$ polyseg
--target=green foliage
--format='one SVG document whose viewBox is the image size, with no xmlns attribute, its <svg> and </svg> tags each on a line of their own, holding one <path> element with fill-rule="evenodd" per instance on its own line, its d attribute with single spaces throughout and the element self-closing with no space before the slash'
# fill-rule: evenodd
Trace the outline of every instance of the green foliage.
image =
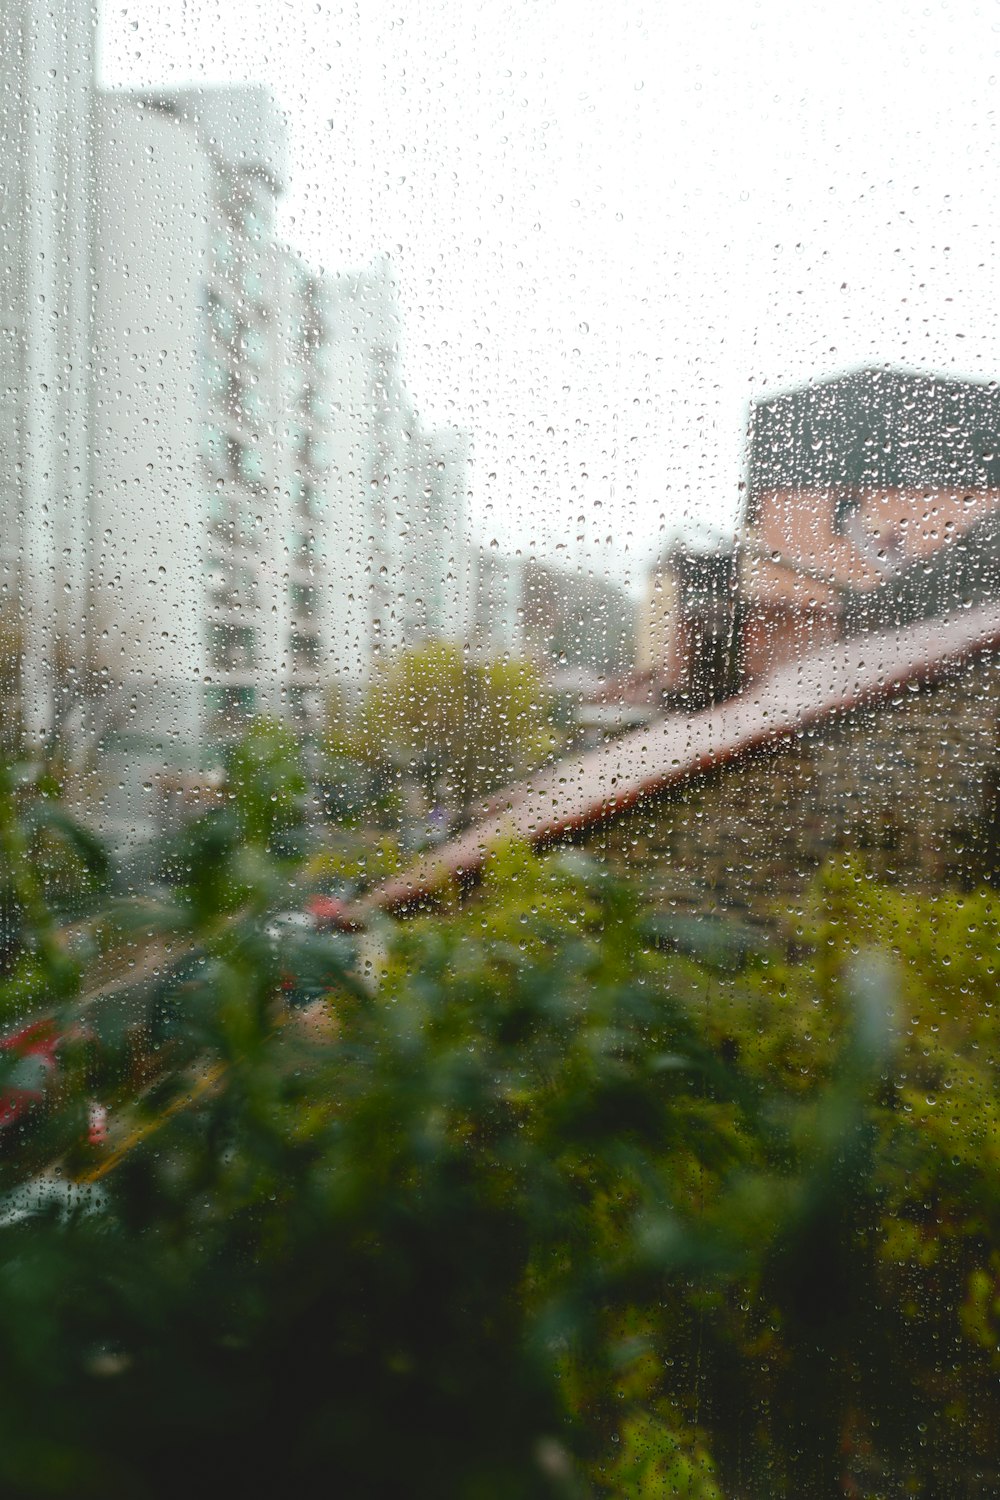
<svg viewBox="0 0 1000 1500">
<path fill-rule="evenodd" d="M 168 925 L 173 929 L 199 928 L 248 907 L 262 912 L 261 891 L 286 906 L 290 873 L 308 853 L 304 814 L 307 783 L 300 744 L 287 727 L 266 717 L 252 721 L 244 735 L 228 752 L 221 805 L 183 827 L 177 837 L 162 850 L 160 870 L 177 895 Z M 148 919 L 144 907 L 139 913 L 140 924 Z"/>
<path fill-rule="evenodd" d="M 399 825 L 401 811 L 395 774 L 382 755 L 377 741 L 368 736 L 362 705 L 353 706 L 339 687 L 327 689 L 323 725 L 314 748 L 316 778 L 328 819 L 335 822 L 340 829 L 347 827 L 363 832 L 372 827 Z"/>
<path fill-rule="evenodd" d="M 595 1463 L 595 1477 L 611 1492 L 686 1468 L 707 1496 L 714 1481 L 729 1495 L 834 1494 L 855 1457 L 850 1446 L 859 1365 L 868 1359 L 871 1378 L 863 1393 L 881 1415 L 887 1404 L 878 1394 L 879 1329 L 871 1320 L 876 1287 L 870 1247 L 878 1197 L 873 1183 L 874 1109 L 892 1041 L 886 1011 L 892 987 L 882 964 L 869 959 L 844 986 L 843 1028 L 822 1088 L 804 1092 L 792 1081 L 734 1063 L 734 1024 L 747 1000 L 733 996 L 729 951 L 720 970 L 718 933 L 706 935 L 711 966 L 661 951 L 677 937 L 641 911 L 631 893 L 574 853 L 539 862 L 511 851 L 494 859 L 480 904 L 445 924 L 468 956 L 449 950 L 446 962 L 461 990 L 470 963 L 478 976 L 473 1007 L 482 1014 L 491 993 L 510 997 L 545 974 L 587 1014 L 574 1038 L 560 1037 L 557 1058 L 539 1055 L 536 1031 L 521 1063 L 536 1129 L 544 1078 L 551 1078 L 559 1100 L 557 1124 L 539 1140 L 542 1157 L 593 1192 L 584 1240 L 601 1258 L 595 1270 L 574 1246 L 571 1303 L 577 1357 L 564 1370 L 574 1409 L 585 1411 L 590 1437 L 602 1433 L 614 1458 Z M 621 1094 L 577 1092 L 573 1044 L 594 1048 L 593 1026 L 621 1070 Z M 805 1006 L 821 999 L 803 968 L 798 983 Z M 427 970 L 426 956 L 405 955 L 402 973 Z M 713 1025 L 716 1001 L 729 1012 L 724 1034 Z M 716 1477 L 712 1482 L 698 1456 L 708 1448 Z M 767 964 L 738 979 L 753 988 Z M 658 1431 L 663 1441 L 653 1453 L 640 1449 Z M 590 1286 L 595 1294 L 584 1310 L 579 1289 Z M 627 1035 L 642 1039 L 633 1054 L 623 1047 Z M 622 1004 L 631 1026 L 622 1032 Z"/>
<path fill-rule="evenodd" d="M 130 902 L 105 920 L 134 943 L 133 1025 L 114 1031 L 73 958 L 30 854 L 33 795 L 0 787 L 0 837 L 19 917 L 7 969 L 23 1006 L 52 1008 L 68 1039 L 58 1084 L 31 1122 L 0 1132 L 0 1345 L 0 1493 L 14 1497 L 337 1492 L 377 1497 L 694 1496 L 699 1499 L 982 1494 L 998 1471 L 1000 1298 L 994 1003 L 1000 906 L 995 895 L 919 899 L 875 887 L 852 865 L 825 873 L 792 956 L 743 933 L 648 913 L 634 890 L 574 850 L 538 858 L 515 846 L 492 854 L 478 898 L 453 911 L 365 935 L 381 983 L 361 982 L 343 942 L 280 925 L 308 884 L 296 851 L 302 803 L 294 743 L 264 724 L 233 755 L 223 806 L 191 825 L 172 854 L 173 889 L 161 902 Z M 85 1142 L 86 1102 L 95 1095 L 111 1105 L 112 1139 L 104 1148 Z M 49 1203 L 61 1175 L 82 1182 L 75 1208 Z M 307 1013 L 288 1008 L 289 980 L 324 999 Z M 14 1086 L 17 1058 L 2 1061 L 0 1088 Z M 170 1027 L 151 1027 L 153 1005 L 170 1010 Z"/>
<path fill-rule="evenodd" d="M 357 831 L 353 829 L 346 830 L 340 826 L 336 838 L 332 838 L 308 860 L 304 870 L 307 878 L 314 884 L 355 885 L 373 886 L 399 873 L 404 867 L 406 860 L 397 840 L 391 834 L 381 833 L 377 830 Z"/>
<path fill-rule="evenodd" d="M 361 758 L 365 750 L 359 735 L 358 713 L 353 712 L 347 694 L 339 684 L 333 683 L 326 688 L 324 695 L 322 727 L 319 738 L 322 752 L 336 761 Z"/>
<path fill-rule="evenodd" d="M 995 1485 L 1000 1466 L 995 1389 L 1000 1363 L 1000 1323 L 994 1305 L 1000 1225 L 998 949 L 1000 898 L 992 891 L 917 896 L 876 885 L 856 862 L 828 869 L 814 891 L 804 930 L 823 1005 L 810 1007 L 801 963 L 774 962 L 754 973 L 743 997 L 748 1024 L 737 1038 L 745 1063 L 769 1081 L 779 1076 L 795 1090 L 816 1090 L 829 1077 L 844 1019 L 844 973 L 851 951 L 864 942 L 894 956 L 898 992 L 898 1034 L 874 1118 L 876 1130 L 873 1185 L 879 1207 L 869 1226 L 873 1300 L 869 1335 L 858 1355 L 859 1370 L 872 1369 L 876 1335 L 883 1348 L 882 1375 L 892 1398 L 881 1426 L 915 1471 L 931 1475 L 942 1493 L 960 1493 L 961 1454 L 974 1454 Z"/>
<path fill-rule="evenodd" d="M 58 800 L 59 787 L 46 773 L 24 765 L 0 765 L 0 1019 L 21 1018 L 40 1003 L 61 1001 L 75 994 L 79 983 L 79 965 L 58 933 L 58 917 L 80 914 L 105 887 L 108 871 L 106 855 L 98 840 L 69 816 Z"/>
<path fill-rule="evenodd" d="M 541 762 L 554 747 L 554 736 L 546 715 L 545 695 L 536 670 L 526 661 L 501 660 L 485 663 L 473 661 L 457 646 L 438 640 L 401 653 L 372 685 L 363 710 L 363 735 L 371 756 L 387 755 L 392 764 L 421 783 L 432 803 L 440 797 L 462 809 Z"/>
<path fill-rule="evenodd" d="M 259 718 L 252 723 L 242 738 L 229 752 L 226 768 L 226 785 L 241 841 L 274 849 L 275 841 L 301 824 L 303 803 L 308 787 L 299 743 L 288 727 L 278 720 Z"/>
</svg>

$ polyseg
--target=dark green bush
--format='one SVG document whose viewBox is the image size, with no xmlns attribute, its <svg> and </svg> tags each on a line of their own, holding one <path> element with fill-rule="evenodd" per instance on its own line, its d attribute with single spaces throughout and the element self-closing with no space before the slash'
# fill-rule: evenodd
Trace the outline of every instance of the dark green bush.
<svg viewBox="0 0 1000 1500">
<path fill-rule="evenodd" d="M 364 962 L 348 962 L 342 940 L 295 934 L 273 918 L 304 897 L 298 793 L 272 800 L 272 776 L 287 747 L 263 736 L 235 760 L 224 807 L 187 830 L 169 858 L 169 895 L 115 909 L 102 930 L 132 944 L 129 1024 L 110 1025 L 82 956 L 73 958 L 27 859 L 16 898 L 19 923 L 4 993 L 12 1026 L 47 1002 L 67 1038 L 62 1071 L 45 1107 L 0 1134 L 0 1493 L 17 1497 L 329 1492 L 353 1496 L 516 1497 L 601 1494 L 778 1497 L 988 1494 L 997 1474 L 998 1212 L 994 1007 L 998 906 L 991 895 L 922 902 L 875 889 L 853 868 L 826 877 L 797 963 L 750 939 L 651 917 L 633 891 L 574 853 L 497 855 L 480 896 L 459 910 L 366 934 Z M 112 1105 L 110 1142 L 86 1144 L 87 1101 L 96 1095 Z M 25 836 L 27 807 L 10 798 L 0 806 L 8 848 Z M 288 1009 L 289 977 L 327 998 L 307 1013 Z M 53 1188 L 62 1175 L 83 1183 L 69 1199 Z M 152 1026 L 152 997 L 171 1021 Z"/>
</svg>

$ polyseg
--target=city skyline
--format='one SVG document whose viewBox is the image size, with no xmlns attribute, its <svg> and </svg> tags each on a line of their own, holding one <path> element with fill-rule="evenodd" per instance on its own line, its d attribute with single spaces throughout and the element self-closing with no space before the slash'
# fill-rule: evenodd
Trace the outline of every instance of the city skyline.
<svg viewBox="0 0 1000 1500">
<path fill-rule="evenodd" d="M 731 525 L 736 518 L 749 402 L 762 393 L 857 366 L 887 363 L 987 379 L 1000 373 L 1000 340 L 990 317 L 996 222 L 991 196 L 998 127 L 992 107 L 998 40 L 986 15 L 853 4 L 822 15 L 774 0 L 756 8 L 718 4 L 697 15 L 628 5 L 611 15 L 597 5 L 463 8 L 444 0 L 347 10 L 294 2 L 276 11 L 253 0 L 228 8 L 193 2 L 168 19 L 151 0 L 138 0 L 105 13 L 103 56 L 107 82 L 179 81 L 184 77 L 263 77 L 291 113 L 296 184 L 285 205 L 287 236 L 330 270 L 390 252 L 401 286 L 408 380 L 431 416 L 476 429 L 478 535 L 627 574 L 630 584 L 674 528 Z"/>
<path fill-rule="evenodd" d="M 101 817 L 131 838 L 148 820 L 158 775 L 212 764 L 254 713 L 277 713 L 306 733 L 323 726 L 331 693 L 360 692 L 381 659 L 430 637 L 459 638 L 467 615 L 466 517 L 470 437 L 456 427 L 427 424 L 406 385 L 399 347 L 401 319 L 392 264 L 383 256 L 358 274 L 325 275 L 285 242 L 275 213 L 290 180 L 283 118 L 267 85 L 238 84 L 107 90 L 96 83 L 94 17 L 84 0 L 66 0 L 42 17 L 27 0 L 6 6 L 11 42 L 4 67 L 3 229 L 13 274 L 4 282 L 2 423 L 12 459 L 5 471 L 0 544 L 0 609 L 11 666 L 3 700 L 8 742 L 65 741 L 78 768 L 101 761 Z"/>
</svg>

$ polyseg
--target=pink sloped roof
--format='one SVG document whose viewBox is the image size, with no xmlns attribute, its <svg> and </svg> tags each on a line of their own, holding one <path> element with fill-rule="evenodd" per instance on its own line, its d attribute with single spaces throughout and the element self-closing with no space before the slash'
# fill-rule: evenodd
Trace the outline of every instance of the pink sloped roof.
<svg viewBox="0 0 1000 1500">
<path fill-rule="evenodd" d="M 446 878 L 475 874 L 489 849 L 501 840 L 515 838 L 538 845 L 602 821 L 648 797 L 812 725 L 867 703 L 890 697 L 912 684 L 933 679 L 954 663 L 991 647 L 1000 647 L 1000 605 L 989 605 L 828 646 L 775 669 L 735 698 L 691 716 L 670 715 L 595 750 L 551 765 L 503 794 L 504 806 L 368 894 L 363 905 L 388 910 L 402 908 L 435 891 Z"/>
</svg>

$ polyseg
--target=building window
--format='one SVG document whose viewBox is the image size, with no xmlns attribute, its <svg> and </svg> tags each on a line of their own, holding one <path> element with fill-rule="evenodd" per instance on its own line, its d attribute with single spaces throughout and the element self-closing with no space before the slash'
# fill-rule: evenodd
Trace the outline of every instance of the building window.
<svg viewBox="0 0 1000 1500">
<path fill-rule="evenodd" d="M 331 460 L 331 448 L 328 441 L 313 436 L 309 444 L 308 453 L 308 462 L 313 469 L 318 472 L 323 472 L 329 467 Z"/>
<path fill-rule="evenodd" d="M 249 446 L 245 446 L 242 453 L 240 478 L 249 486 L 256 487 L 264 483 L 265 471 L 262 456 L 258 450 Z"/>
<path fill-rule="evenodd" d="M 236 336 L 238 328 L 238 321 L 234 310 L 214 291 L 209 291 L 209 314 L 210 324 L 215 334 L 225 343 L 232 343 Z"/>
<path fill-rule="evenodd" d="M 260 330 L 252 328 L 242 333 L 240 342 L 246 360 L 254 369 L 260 369 L 266 363 L 268 348 L 266 338 Z"/>
<path fill-rule="evenodd" d="M 207 687 L 205 699 L 209 733 L 222 740 L 235 738 L 241 731 L 244 722 L 255 712 L 257 693 L 251 685 L 214 685 Z"/>
<path fill-rule="evenodd" d="M 213 239 L 212 253 L 214 265 L 219 270 L 225 271 L 229 269 L 233 260 L 233 250 L 231 242 L 227 236 L 220 234 Z"/>
<path fill-rule="evenodd" d="M 229 512 L 229 499 L 224 487 L 221 484 L 210 489 L 207 496 L 207 513 L 210 520 L 214 522 L 222 522 L 227 519 Z"/>
<path fill-rule="evenodd" d="M 290 588 L 290 598 L 293 614 L 298 618 L 309 618 L 315 613 L 316 599 L 316 588 L 312 585 L 293 581 Z"/>
<path fill-rule="evenodd" d="M 289 647 L 293 666 L 302 668 L 315 669 L 319 664 L 320 657 L 319 640 L 315 635 L 293 630 L 289 638 Z"/>
<path fill-rule="evenodd" d="M 833 529 L 838 534 L 843 535 L 850 529 L 853 519 L 858 515 L 860 508 L 860 500 L 857 495 L 850 493 L 840 493 L 835 499 L 833 505 Z"/>
<path fill-rule="evenodd" d="M 315 561 L 315 539 L 311 533 L 300 531 L 295 531 L 289 534 L 287 545 L 291 559 L 296 565 L 310 567 Z"/>
<path fill-rule="evenodd" d="M 229 391 L 229 374 L 225 365 L 216 357 L 209 355 L 204 359 L 204 380 L 205 388 L 209 396 L 217 400 L 224 400 Z"/>
<path fill-rule="evenodd" d="M 251 670 L 256 665 L 255 638 L 253 627 L 213 621 L 209 625 L 208 638 L 210 659 L 213 669 L 219 671 Z"/>
<path fill-rule="evenodd" d="M 202 429 L 201 452 L 203 461 L 212 475 L 222 477 L 226 471 L 227 450 L 225 437 L 221 429 L 215 425 L 209 424 Z"/>
</svg>

